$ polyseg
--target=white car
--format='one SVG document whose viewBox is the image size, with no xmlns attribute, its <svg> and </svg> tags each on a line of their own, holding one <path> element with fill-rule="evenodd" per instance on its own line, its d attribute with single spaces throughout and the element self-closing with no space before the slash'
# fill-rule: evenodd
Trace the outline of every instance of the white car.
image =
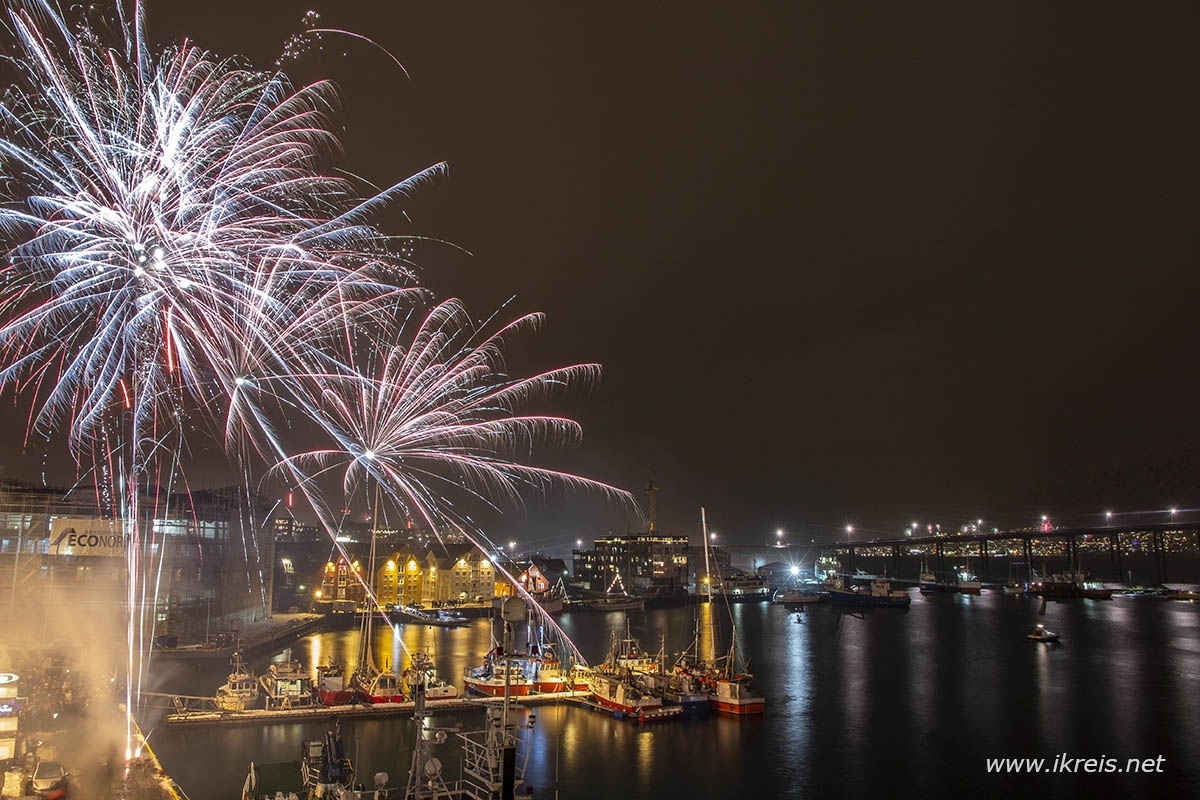
<svg viewBox="0 0 1200 800">
<path fill-rule="evenodd" d="M 59 761 L 43 760 L 38 763 L 34 771 L 31 783 L 32 793 L 39 795 L 46 795 L 57 789 L 66 789 L 67 774 Z"/>
</svg>

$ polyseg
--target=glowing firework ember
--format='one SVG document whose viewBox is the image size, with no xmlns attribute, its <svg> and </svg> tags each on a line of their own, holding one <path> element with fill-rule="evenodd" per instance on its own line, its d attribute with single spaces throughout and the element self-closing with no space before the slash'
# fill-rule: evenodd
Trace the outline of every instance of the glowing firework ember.
<svg viewBox="0 0 1200 800">
<path fill-rule="evenodd" d="M 404 322 L 420 297 L 407 252 L 369 222 L 370 215 L 441 171 L 438 164 L 381 192 L 362 195 L 354 183 L 331 175 L 325 161 L 339 150 L 331 117 L 337 98 L 328 82 L 294 88 L 281 73 L 262 73 L 184 43 L 156 54 L 146 39 L 142 3 L 116 4 L 115 25 L 71 24 L 45 0 L 29 0 L 9 11 L 7 61 L 18 77 L 0 104 L 0 231 L 7 251 L 0 269 L 0 384 L 30 404 L 28 432 L 50 437 L 61 431 L 81 470 L 95 474 L 101 508 L 124 529 L 129 574 L 127 706 L 132 714 L 156 598 L 149 566 L 142 565 L 140 496 L 176 482 L 187 447 L 187 419 L 199 420 L 221 437 L 249 492 L 251 463 L 264 459 L 302 488 L 331 533 L 337 522 L 316 488 L 319 477 L 336 468 L 342 474 L 342 506 L 369 482 L 405 515 L 472 534 L 468 503 L 517 499 L 524 489 L 558 482 L 595 488 L 628 502 L 626 493 L 583 478 L 517 463 L 516 455 L 539 439 L 576 440 L 579 426 L 564 418 L 515 414 L 521 403 L 565 383 L 593 381 L 599 368 L 584 364 L 513 381 L 500 372 L 500 337 L 537 322 L 528 316 L 482 339 L 454 301 L 435 307 L 408 338 Z M 284 421 L 303 416 L 333 442 L 327 449 L 296 453 L 278 436 Z"/>
</svg>

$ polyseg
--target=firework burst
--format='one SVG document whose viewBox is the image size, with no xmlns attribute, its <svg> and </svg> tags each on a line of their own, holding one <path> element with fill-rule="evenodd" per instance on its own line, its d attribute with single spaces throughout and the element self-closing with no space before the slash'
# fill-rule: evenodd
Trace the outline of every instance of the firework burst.
<svg viewBox="0 0 1200 800">
<path fill-rule="evenodd" d="M 471 507 L 516 502 L 555 483 L 592 489 L 634 507 L 627 493 L 601 483 L 525 463 L 534 444 L 578 441 L 579 425 L 562 417 L 518 413 L 518 409 L 568 385 L 589 385 L 600 375 L 597 365 L 576 365 L 516 380 L 504 374 L 501 338 L 537 326 L 540 315 L 528 315 L 488 333 L 477 329 L 457 300 L 417 312 L 425 293 L 417 286 L 409 249 L 371 224 L 372 215 L 443 172 L 439 163 L 382 191 L 366 191 L 327 168 L 340 151 L 334 128 L 337 94 L 326 81 L 295 87 L 280 72 L 260 72 L 184 42 L 156 53 L 146 40 L 142 2 L 116 3 L 116 24 L 71 24 L 46 0 L 10 5 L 5 61 L 18 77 L 0 102 L 0 319 L 0 386 L 30 405 L 27 433 L 49 438 L 61 431 L 80 469 L 95 475 L 101 502 L 127 536 L 130 713 L 154 616 L 153 569 L 141 564 L 141 496 L 180 481 L 192 417 L 222 442 L 249 493 L 253 463 L 301 488 L 332 535 L 339 523 L 318 487 L 331 473 L 340 475 L 340 509 L 372 487 L 400 512 L 437 530 L 457 529 L 486 551 L 493 548 L 472 521 Z M 330 442 L 324 449 L 294 448 L 280 433 L 297 431 L 302 421 Z M 252 535 L 262 521 L 250 519 L 241 528 Z"/>
</svg>

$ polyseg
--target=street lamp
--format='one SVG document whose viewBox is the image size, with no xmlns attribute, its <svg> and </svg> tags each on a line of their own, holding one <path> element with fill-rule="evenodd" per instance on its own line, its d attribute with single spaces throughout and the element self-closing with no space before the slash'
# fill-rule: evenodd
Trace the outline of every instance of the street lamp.
<svg viewBox="0 0 1200 800">
<path fill-rule="evenodd" d="M 1106 520 L 1106 524 L 1111 524 L 1113 513 L 1112 511 L 1106 511 L 1105 514 Z"/>
<path fill-rule="evenodd" d="M 851 525 L 847 525 L 846 530 L 848 537 L 852 536 L 853 530 L 853 526 Z"/>
</svg>

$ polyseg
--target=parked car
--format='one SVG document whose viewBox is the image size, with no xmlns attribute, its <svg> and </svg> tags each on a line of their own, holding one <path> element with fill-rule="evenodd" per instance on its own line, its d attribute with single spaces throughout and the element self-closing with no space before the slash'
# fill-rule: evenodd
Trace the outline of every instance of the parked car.
<svg viewBox="0 0 1200 800">
<path fill-rule="evenodd" d="M 31 782 L 31 789 L 34 794 L 45 796 L 61 789 L 65 789 L 67 780 L 67 773 L 59 762 L 50 760 L 42 760 L 37 765 L 34 771 Z"/>
</svg>

